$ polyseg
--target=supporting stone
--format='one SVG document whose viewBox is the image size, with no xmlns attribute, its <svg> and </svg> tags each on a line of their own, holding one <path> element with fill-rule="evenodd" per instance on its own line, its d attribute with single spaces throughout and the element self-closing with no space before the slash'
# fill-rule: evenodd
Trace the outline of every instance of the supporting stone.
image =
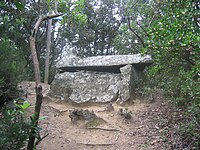
<svg viewBox="0 0 200 150">
<path fill-rule="evenodd" d="M 120 69 L 122 78 L 120 88 L 120 100 L 123 101 L 128 101 L 136 98 L 135 93 L 134 81 L 136 74 L 133 66 L 131 65 L 127 65 L 121 68 Z"/>
<path fill-rule="evenodd" d="M 60 74 L 55 77 L 55 79 L 51 85 L 50 96 L 56 97 L 61 99 L 70 100 L 77 103 L 92 102 L 107 102 L 114 101 L 118 98 L 119 88 L 117 84 L 121 79 L 121 74 L 106 73 L 82 71 L 78 71 L 80 72 L 67 72 Z"/>
</svg>

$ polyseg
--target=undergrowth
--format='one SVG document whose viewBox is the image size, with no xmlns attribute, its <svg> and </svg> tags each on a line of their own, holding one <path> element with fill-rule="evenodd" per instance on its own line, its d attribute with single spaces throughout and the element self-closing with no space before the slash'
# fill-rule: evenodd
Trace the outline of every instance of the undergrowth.
<svg viewBox="0 0 200 150">
<path fill-rule="evenodd" d="M 0 120 L 0 143 L 0 149 L 5 150 L 18 150 L 23 147 L 24 147 L 27 141 L 29 135 L 29 131 L 31 127 L 30 121 L 25 117 L 25 113 L 27 109 L 30 105 L 26 102 L 22 103 L 24 104 L 17 105 L 13 108 L 3 108 L 1 113 Z"/>
</svg>

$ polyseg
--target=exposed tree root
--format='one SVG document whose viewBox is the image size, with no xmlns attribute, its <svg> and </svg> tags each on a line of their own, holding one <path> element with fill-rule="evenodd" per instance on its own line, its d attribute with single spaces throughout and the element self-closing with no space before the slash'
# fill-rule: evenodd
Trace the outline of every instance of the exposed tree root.
<svg viewBox="0 0 200 150">
<path fill-rule="evenodd" d="M 116 131 L 121 132 L 121 130 L 113 128 L 108 128 L 110 129 L 98 127 L 87 127 L 87 129 L 94 129 L 108 131 Z"/>
<path fill-rule="evenodd" d="M 78 142 L 78 144 L 81 144 L 89 146 L 106 146 L 113 145 L 113 143 L 88 143 Z"/>
</svg>

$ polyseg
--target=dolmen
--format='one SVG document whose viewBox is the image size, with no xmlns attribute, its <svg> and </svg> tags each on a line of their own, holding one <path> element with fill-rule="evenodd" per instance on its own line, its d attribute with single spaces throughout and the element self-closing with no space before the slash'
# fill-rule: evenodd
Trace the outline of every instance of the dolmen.
<svg viewBox="0 0 200 150">
<path fill-rule="evenodd" d="M 98 56 L 83 58 L 82 59 L 74 56 L 70 56 L 65 58 L 58 62 L 57 67 L 58 72 L 53 81 L 51 87 L 49 94 L 52 97 L 58 98 L 62 100 L 71 101 L 77 103 L 84 103 L 88 102 L 103 103 L 117 101 L 123 102 L 136 99 L 136 94 L 138 86 L 140 85 L 144 78 L 144 71 L 145 67 L 152 64 L 152 58 L 148 55 L 135 54 L 133 55 L 116 55 Z"/>
</svg>

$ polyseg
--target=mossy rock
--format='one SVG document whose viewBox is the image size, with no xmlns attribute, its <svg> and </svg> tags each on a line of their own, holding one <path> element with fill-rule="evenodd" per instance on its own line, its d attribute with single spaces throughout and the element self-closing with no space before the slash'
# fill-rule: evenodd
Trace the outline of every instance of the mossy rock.
<svg viewBox="0 0 200 150">
<path fill-rule="evenodd" d="M 75 122 L 80 121 L 84 121 L 86 122 L 85 125 L 88 129 L 90 127 L 95 127 L 100 125 L 101 124 L 105 122 L 102 118 L 98 117 L 93 111 L 86 110 L 88 109 L 84 110 L 80 109 L 80 110 L 78 109 L 74 109 L 76 110 L 71 111 L 69 116 L 71 119 L 71 121 L 75 123 Z"/>
</svg>

